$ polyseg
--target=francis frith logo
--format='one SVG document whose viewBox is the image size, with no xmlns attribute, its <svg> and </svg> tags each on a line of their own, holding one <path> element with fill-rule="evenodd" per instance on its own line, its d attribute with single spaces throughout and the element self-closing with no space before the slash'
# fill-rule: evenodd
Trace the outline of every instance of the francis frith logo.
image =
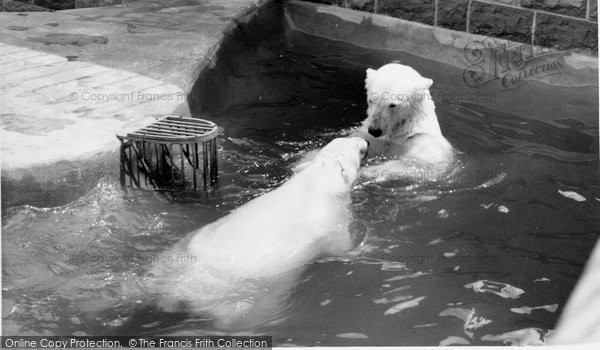
<svg viewBox="0 0 600 350">
<path fill-rule="evenodd" d="M 472 88 L 479 88 L 495 82 L 500 84 L 502 89 L 511 89 L 523 86 L 531 79 L 540 79 L 553 75 L 560 74 L 564 68 L 564 53 L 549 48 L 545 48 L 490 38 L 471 42 L 464 48 L 464 55 L 470 65 L 465 68 L 463 75 L 463 79 L 466 85 Z"/>
</svg>

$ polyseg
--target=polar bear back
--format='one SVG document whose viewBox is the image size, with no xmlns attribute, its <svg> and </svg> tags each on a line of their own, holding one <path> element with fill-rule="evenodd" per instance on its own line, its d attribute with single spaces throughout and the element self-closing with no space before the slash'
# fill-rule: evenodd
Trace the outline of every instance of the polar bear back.
<svg viewBox="0 0 600 350">
<path fill-rule="evenodd" d="M 250 278 L 272 275 L 302 266 L 306 262 L 318 256 L 326 254 L 335 254 L 351 248 L 351 241 L 347 228 L 351 215 L 350 208 L 350 188 L 356 177 L 363 151 L 366 151 L 366 141 L 359 138 L 349 138 L 342 141 L 335 140 L 324 148 L 307 167 L 280 187 L 245 204 L 229 215 L 195 233 L 188 246 L 188 250 L 202 261 L 228 274 Z"/>
<path fill-rule="evenodd" d="M 275 274 L 300 266 L 305 262 L 325 253 L 320 247 L 325 239 L 341 243 L 340 251 L 347 247 L 344 223 L 350 219 L 345 207 L 349 204 L 349 199 L 342 196 L 327 198 L 312 196 L 312 200 L 306 199 L 295 202 L 292 191 L 277 191 L 265 195 L 249 203 L 230 215 L 202 229 L 190 243 L 189 248 L 192 253 L 225 273 L 252 278 Z"/>
</svg>

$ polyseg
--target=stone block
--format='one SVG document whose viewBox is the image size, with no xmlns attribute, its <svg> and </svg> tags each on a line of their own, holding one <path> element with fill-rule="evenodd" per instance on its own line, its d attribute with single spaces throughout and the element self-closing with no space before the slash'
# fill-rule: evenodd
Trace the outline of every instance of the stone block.
<svg viewBox="0 0 600 350">
<path fill-rule="evenodd" d="M 345 6 L 348 8 L 369 12 L 374 12 L 375 0 L 346 0 L 346 2 Z"/>
<path fill-rule="evenodd" d="M 534 9 L 538 10 L 542 10 L 554 13 L 584 18 L 586 14 L 587 4 L 587 0 L 522 0 L 521 3 L 522 7 Z"/>
<path fill-rule="evenodd" d="M 438 2 L 438 20 L 437 24 L 442 27 L 462 31 L 466 30 L 466 20 L 467 16 L 468 0 L 443 0 Z"/>
<path fill-rule="evenodd" d="M 306 0 L 309 2 L 317 3 L 322 4 L 333 5 L 342 6 L 342 8 L 345 4 L 345 0 Z"/>
<path fill-rule="evenodd" d="M 33 3 L 38 6 L 40 6 L 53 10 L 62 10 L 71 9 L 75 8 L 75 0 L 35 0 Z"/>
<path fill-rule="evenodd" d="M 533 10 L 498 5 L 486 2 L 472 1 L 471 6 L 469 29 L 471 33 L 481 34 L 514 41 L 526 43 L 530 43 L 531 39 L 531 30 L 533 22 Z"/>
<path fill-rule="evenodd" d="M 434 21 L 434 0 L 379 0 L 378 3 L 377 13 L 383 14 L 402 19 L 433 25 Z"/>
<path fill-rule="evenodd" d="M 522 0 L 487 0 L 490 2 L 495 2 L 499 4 L 515 6 L 520 6 L 520 1 Z"/>
<path fill-rule="evenodd" d="M 598 53 L 598 26 L 597 22 L 572 18 L 544 13 L 538 13 L 536 20 L 536 28 L 534 38 L 535 44 L 558 49 L 576 49 L 585 51 Z"/>
</svg>

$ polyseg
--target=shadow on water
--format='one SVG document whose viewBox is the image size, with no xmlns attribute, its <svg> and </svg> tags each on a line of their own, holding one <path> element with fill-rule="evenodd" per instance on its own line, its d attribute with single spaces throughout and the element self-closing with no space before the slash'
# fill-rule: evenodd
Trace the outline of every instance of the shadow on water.
<svg viewBox="0 0 600 350">
<path fill-rule="evenodd" d="M 359 183 L 353 193 L 353 231 L 359 244 L 348 256 L 323 259 L 310 264 L 289 283 L 277 310 L 265 311 L 265 321 L 240 332 L 273 335 L 275 345 L 436 345 L 451 335 L 473 344 L 492 345 L 481 338 L 530 327 L 544 334 L 552 328 L 598 235 L 600 186 L 598 168 L 597 87 L 566 88 L 533 83 L 520 90 L 496 91 L 494 99 L 478 100 L 443 99 L 435 102 L 443 133 L 461 154 L 453 172 L 442 177 L 415 169 L 415 176 L 394 178 L 383 183 Z M 281 3 L 264 7 L 257 18 L 241 24 L 222 45 L 214 67 L 203 72 L 189 100 L 194 115 L 215 121 L 222 129 L 219 141 L 220 185 L 207 197 L 182 196 L 119 188 L 116 175 L 103 176 L 88 193 L 62 207 L 51 207 L 52 200 L 11 208 L 2 213 L 3 334 L 141 334 L 210 334 L 238 332 L 220 329 L 208 318 L 185 310 L 167 313 L 155 308 L 151 291 L 139 289 L 148 279 L 148 270 L 161 254 L 195 230 L 223 216 L 245 202 L 282 184 L 301 155 L 353 130 L 365 118 L 364 69 L 399 59 L 434 80 L 432 94 L 463 89 L 462 71 L 398 51 L 368 50 L 299 33 L 287 28 Z M 525 293 L 510 296 L 499 292 L 498 285 L 512 285 Z M 558 190 L 577 192 L 588 200 L 579 203 L 561 195 Z M 557 309 L 519 313 L 520 308 L 557 304 Z M 581 99 L 595 103 L 576 103 Z"/>
</svg>

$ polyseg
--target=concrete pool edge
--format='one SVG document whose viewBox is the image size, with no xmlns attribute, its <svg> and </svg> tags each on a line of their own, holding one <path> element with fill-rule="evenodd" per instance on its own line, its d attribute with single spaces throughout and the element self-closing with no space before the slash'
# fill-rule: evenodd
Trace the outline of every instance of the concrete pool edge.
<svg viewBox="0 0 600 350">
<path fill-rule="evenodd" d="M 332 40 L 340 41 L 366 48 L 404 51 L 423 58 L 450 65 L 460 69 L 472 71 L 476 76 L 470 78 L 474 88 L 486 82 L 478 82 L 479 74 L 484 73 L 498 79 L 504 79 L 506 84 L 511 85 L 511 79 L 537 80 L 551 85 L 568 86 L 593 85 L 598 87 L 598 58 L 574 52 L 561 51 L 485 36 L 436 27 L 383 15 L 340 7 L 296 0 L 286 1 L 286 17 L 291 27 L 298 31 Z M 547 75 L 543 71 L 555 68 L 553 74 Z"/>
<path fill-rule="evenodd" d="M 99 165 L 118 160 L 118 141 L 115 135 L 144 126 L 160 115 L 170 113 L 189 114 L 187 97 L 203 69 L 212 66 L 223 41 L 241 24 L 256 16 L 257 10 L 273 0 L 237 0 L 225 3 L 216 0 L 200 1 L 168 0 L 169 1 L 133 2 L 125 5 L 39 13 L 0 13 L 1 26 L 0 83 L 2 124 L 1 165 L 3 204 L 10 206 L 12 196 L 18 196 L 29 187 L 55 192 L 64 187 L 82 186 L 88 188 L 105 174 Z M 82 101 L 83 94 L 91 92 L 135 96 L 125 101 Z M 140 92 L 180 97 L 167 100 L 139 100 Z M 36 204 L 26 199 L 23 203 Z M 74 100 L 72 93 L 79 94 Z"/>
</svg>

